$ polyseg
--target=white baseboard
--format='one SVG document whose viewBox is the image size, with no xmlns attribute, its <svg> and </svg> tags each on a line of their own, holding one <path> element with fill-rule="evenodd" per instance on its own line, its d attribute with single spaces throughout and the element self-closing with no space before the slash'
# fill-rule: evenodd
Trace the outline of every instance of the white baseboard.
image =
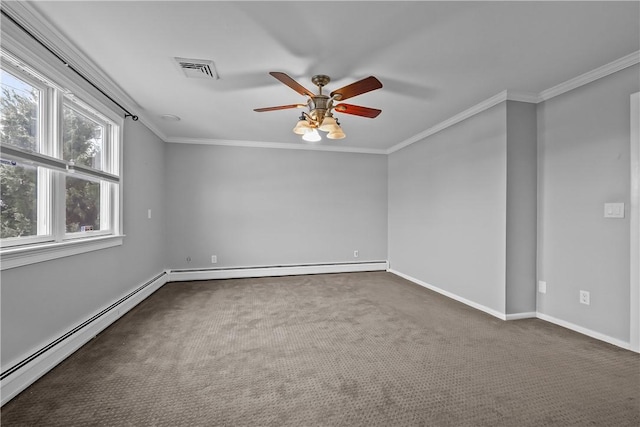
<svg viewBox="0 0 640 427">
<path fill-rule="evenodd" d="M 489 314 L 502 320 L 507 320 L 507 315 L 496 310 L 467 299 L 448 291 L 442 289 L 405 274 L 392 269 L 387 270 L 398 276 L 431 290 L 479 310 Z M 509 315 L 511 316 L 518 316 L 517 315 Z"/>
<path fill-rule="evenodd" d="M 518 320 L 523 319 L 536 318 L 538 313 L 534 312 L 520 312 L 522 313 L 518 313 L 506 314 L 505 319 L 506 320 Z"/>
<path fill-rule="evenodd" d="M 504 314 L 497 311 L 454 294 L 397 271 L 390 269 L 388 271 L 403 278 L 448 297 L 477 309 L 485 312 L 503 320 L 514 320 L 530 318 L 537 318 L 560 326 L 599 340 L 625 349 L 634 351 L 629 343 L 606 335 L 554 317 L 538 312 L 528 312 L 508 314 Z"/>
<path fill-rule="evenodd" d="M 598 340 L 620 347 L 624 349 L 631 350 L 630 343 L 609 336 L 583 327 L 542 313 L 538 312 L 536 316 L 540 319 L 557 325 L 574 331 Z"/>
<path fill-rule="evenodd" d="M 367 261 L 369 262 L 349 263 L 313 264 L 271 266 L 241 267 L 236 267 L 209 269 L 187 269 L 171 270 L 169 274 L 169 281 L 187 281 L 240 278 L 263 277 L 296 275 L 317 274 L 357 272 L 376 271 L 386 271 L 388 267 L 388 261 Z"/>
<path fill-rule="evenodd" d="M 99 312 L 94 316 L 76 327 L 64 335 L 53 340 L 47 345 L 41 349 L 9 364 L 6 369 L 2 369 L 2 378 L 0 385 L 1 405 L 3 405 L 41 377 L 114 322 L 162 286 L 168 281 L 168 275 L 165 271 Z"/>
<path fill-rule="evenodd" d="M 6 403 L 130 310 L 166 283 L 170 281 L 201 280 L 312 274 L 371 271 L 386 271 L 503 320 L 512 320 L 528 318 L 538 318 L 625 349 L 631 349 L 629 343 L 538 312 L 504 314 L 404 274 L 388 268 L 387 261 L 374 262 L 263 267 L 204 270 L 186 270 L 166 271 L 137 288 L 127 295 L 107 307 L 91 318 L 41 349 L 20 359 L 8 364 L 7 369 L 2 369 L 2 379 L 0 383 L 1 406 Z"/>
</svg>

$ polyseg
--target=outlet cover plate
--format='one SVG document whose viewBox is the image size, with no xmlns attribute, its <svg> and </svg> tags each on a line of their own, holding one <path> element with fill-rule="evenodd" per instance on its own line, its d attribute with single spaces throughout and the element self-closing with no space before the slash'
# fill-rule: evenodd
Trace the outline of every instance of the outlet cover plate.
<svg viewBox="0 0 640 427">
<path fill-rule="evenodd" d="M 545 281 L 539 281 L 538 284 L 538 291 L 543 294 L 546 294 L 547 289 L 547 285 Z"/>
<path fill-rule="evenodd" d="M 588 291 L 580 290 L 579 296 L 579 300 L 581 304 L 590 305 L 590 294 Z"/>
<path fill-rule="evenodd" d="M 604 218 L 625 218 L 625 203 L 605 203 L 604 208 Z"/>
</svg>

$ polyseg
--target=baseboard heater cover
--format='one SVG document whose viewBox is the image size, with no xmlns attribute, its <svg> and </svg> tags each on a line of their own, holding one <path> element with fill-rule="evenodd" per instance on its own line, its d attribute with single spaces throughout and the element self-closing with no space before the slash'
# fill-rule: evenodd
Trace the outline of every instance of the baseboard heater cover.
<svg viewBox="0 0 640 427">
<path fill-rule="evenodd" d="M 2 398 L 0 403 L 3 405 L 79 348 L 144 299 L 141 293 L 145 291 L 154 292 L 168 281 L 168 272 L 164 271 L 121 298 L 101 311 L 43 347 L 16 363 L 0 373 L 1 389 Z M 46 361 L 46 367 L 38 372 L 29 372 L 34 370 L 38 371 L 38 367 L 33 367 L 54 353 L 62 351 L 63 357 L 53 356 L 51 361 Z M 28 377 L 26 381 L 20 381 L 16 377 Z M 99 324 L 100 320 L 104 320 L 103 324 Z M 77 342 L 69 343 L 75 339 Z M 17 385 L 11 384 L 15 382 L 19 383 Z"/>
<path fill-rule="evenodd" d="M 242 278 L 280 276 L 355 272 L 378 271 L 386 271 L 388 268 L 388 261 L 363 261 L 361 262 L 325 263 L 286 265 L 256 266 L 226 267 L 206 269 L 171 269 L 169 276 L 169 281 L 187 281 Z"/>
</svg>

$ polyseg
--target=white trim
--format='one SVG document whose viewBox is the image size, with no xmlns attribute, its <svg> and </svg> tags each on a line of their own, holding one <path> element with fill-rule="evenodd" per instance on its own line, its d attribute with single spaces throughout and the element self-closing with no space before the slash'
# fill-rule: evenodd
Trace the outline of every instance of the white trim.
<svg viewBox="0 0 640 427">
<path fill-rule="evenodd" d="M 29 386 L 110 325 L 166 283 L 168 274 L 164 271 L 161 275 L 134 290 L 135 294 L 118 304 L 119 300 L 99 311 L 101 313 L 111 307 L 110 309 L 74 333 L 53 346 L 28 362 L 0 382 L 1 405 L 3 405 Z M 21 360 L 26 360 L 37 352 L 32 352 L 24 357 L 14 361 L 2 369 L 4 372 L 19 364 Z M 51 339 L 50 343 L 54 343 L 62 337 Z"/>
<path fill-rule="evenodd" d="M 141 122 L 164 142 L 219 145 L 231 145 L 264 148 L 299 149 L 321 151 L 332 151 L 377 154 L 390 154 L 427 137 L 491 107 L 496 98 L 504 97 L 498 103 L 507 100 L 534 103 L 539 103 L 616 72 L 640 62 L 640 51 L 637 51 L 548 89 L 544 90 L 538 94 L 508 91 L 506 90 L 434 126 L 387 149 L 371 149 L 339 146 L 335 147 L 318 145 L 314 146 L 282 143 L 209 139 L 204 138 L 200 139 L 168 137 L 148 118 L 144 114 L 142 109 L 132 98 L 104 73 L 65 36 L 45 19 L 35 8 L 26 2 L 3 2 L 3 8 L 9 11 L 12 17 L 50 47 L 63 54 L 66 60 L 84 75 L 89 76 L 102 88 L 118 97 L 122 104 L 130 110 L 135 110 Z M 66 46 L 63 52 L 58 46 Z"/>
<path fill-rule="evenodd" d="M 543 313 L 538 312 L 536 316 L 540 319 L 554 324 L 574 331 L 590 337 L 628 350 L 629 349 L 629 343 L 609 336 L 583 327 L 548 315 Z"/>
<path fill-rule="evenodd" d="M 172 281 L 252 277 L 260 277 L 302 274 L 313 274 L 362 271 L 387 271 L 417 284 L 492 315 L 503 320 L 512 320 L 536 317 L 540 319 L 625 349 L 630 349 L 629 343 L 617 339 L 541 313 L 519 313 L 505 315 L 497 311 L 473 302 L 404 274 L 388 268 L 388 261 L 351 264 L 321 264 L 315 265 L 285 266 L 207 270 L 192 270 L 166 271 L 137 288 L 132 292 L 98 312 L 93 321 L 91 317 L 86 325 L 78 325 L 79 329 L 67 338 L 61 337 L 50 340 L 51 344 L 60 341 L 28 362 L 0 382 L 1 406 L 6 403 L 89 341 L 165 284 Z M 4 372 L 37 353 L 36 351 L 10 362 L 1 370 Z M 214 272 L 213 277 L 204 277 Z"/>
<path fill-rule="evenodd" d="M 372 262 L 351 263 L 311 264 L 268 266 L 240 267 L 234 267 L 210 269 L 183 269 L 171 270 L 169 274 L 169 281 L 183 281 L 206 280 L 238 278 L 266 277 L 279 276 L 337 273 L 376 271 L 386 271 L 388 267 L 388 261 L 370 261 Z"/>
<path fill-rule="evenodd" d="M 535 312 L 524 312 L 520 313 L 506 314 L 505 319 L 506 320 L 508 321 L 513 320 L 519 320 L 524 319 L 537 318 L 537 313 Z"/>
<path fill-rule="evenodd" d="M 637 51 L 548 89 L 544 90 L 538 94 L 521 92 L 505 91 L 478 104 L 387 149 L 371 149 L 355 147 L 314 145 L 302 145 L 287 143 L 224 140 L 201 138 L 203 139 L 168 137 L 144 114 L 143 110 L 133 99 L 102 71 L 65 36 L 45 19 L 36 9 L 27 2 L 3 2 L 3 8 L 9 11 L 12 17 L 50 47 L 63 54 L 66 60 L 82 73 L 90 77 L 104 90 L 115 95 L 127 109 L 135 111 L 141 122 L 164 142 L 217 145 L 225 145 L 264 148 L 297 149 L 319 151 L 351 152 L 369 154 L 390 154 L 464 120 L 505 100 L 535 103 L 539 103 L 616 72 L 640 62 L 640 51 Z M 66 46 L 63 52 L 58 46 Z"/>
<path fill-rule="evenodd" d="M 390 154 L 426 138 L 488 109 L 500 103 L 508 100 L 531 103 L 537 104 L 594 81 L 636 64 L 640 63 L 640 51 L 636 51 L 619 59 L 548 89 L 544 90 L 538 94 L 505 90 L 449 118 L 393 146 L 386 150 L 386 154 Z"/>
<path fill-rule="evenodd" d="M 112 80 L 103 72 L 68 38 L 64 35 L 54 26 L 37 10 L 29 2 L 3 2 L 3 7 L 11 17 L 36 37 L 68 62 L 72 66 L 82 74 L 91 78 L 94 83 L 108 93 L 114 94 L 123 105 L 129 109 L 140 109 L 136 102 Z M 119 112 L 119 107 L 113 105 L 112 109 Z"/>
<path fill-rule="evenodd" d="M 111 102 L 86 85 L 67 69 L 62 62 L 52 60 L 53 56 L 34 41 L 18 27 L 11 22 L 6 20 L 3 15 L 2 20 L 2 47 L 7 58 L 32 74 L 41 76 L 43 81 L 48 85 L 67 95 L 72 94 L 80 98 L 85 105 L 91 105 L 93 110 L 99 109 L 102 116 L 120 126 L 124 120 L 120 109 Z M 3 8 L 9 5 L 26 4 L 25 2 L 3 2 Z"/>
<path fill-rule="evenodd" d="M 502 320 L 507 320 L 507 315 L 496 310 L 467 299 L 445 290 L 405 274 L 389 268 L 387 271 L 412 282 L 450 298 L 491 315 Z M 518 314 L 510 315 L 511 316 L 518 316 Z"/>
<path fill-rule="evenodd" d="M 408 146 L 456 124 L 486 110 L 507 100 L 507 90 L 500 93 L 477 104 L 448 119 L 441 122 L 411 137 L 400 143 L 393 146 L 386 151 L 387 154 L 390 154 Z"/>
<path fill-rule="evenodd" d="M 342 152 L 383 155 L 387 154 L 387 150 L 383 149 L 376 149 L 342 146 L 312 145 L 303 142 L 297 143 L 289 143 L 269 142 L 238 140 L 228 140 L 200 138 L 189 138 L 167 137 L 164 141 L 168 143 L 187 144 L 211 145 L 243 147 L 258 148 L 283 149 L 320 151 L 337 152 Z"/>
<path fill-rule="evenodd" d="M 537 104 L 542 101 L 539 94 L 526 92 L 522 92 L 509 90 L 507 92 L 507 99 L 505 100 Z"/>
<path fill-rule="evenodd" d="M 161 140 L 166 141 L 167 137 L 146 115 L 143 109 L 123 90 L 110 78 L 103 72 L 66 37 L 51 24 L 28 2 L 16 1 L 14 2 L 3 2 L 3 8 L 9 12 L 10 16 L 22 25 L 50 48 L 55 51 L 77 70 L 92 81 L 103 90 L 117 98 L 119 103 L 139 117 L 139 122 L 143 124 Z M 108 106 L 121 119 L 124 113 L 116 105 L 105 99 L 101 103 Z M 64 50 L 59 47 L 64 45 Z M 61 63 L 54 66 L 62 66 Z"/>
<path fill-rule="evenodd" d="M 640 353 L 640 92 L 636 92 L 630 96 L 630 118 L 631 116 L 630 143 L 631 172 L 630 215 L 630 311 L 630 350 Z"/>
<path fill-rule="evenodd" d="M 386 154 L 390 154 L 416 142 L 417 142 L 445 129 L 463 121 L 505 101 L 514 101 L 532 103 L 536 103 L 540 102 L 540 98 L 537 94 L 505 90 L 459 113 L 454 116 L 435 125 L 418 134 L 415 135 L 398 144 L 397 144 L 386 150 Z"/>
<path fill-rule="evenodd" d="M 631 349 L 629 343 L 609 336 L 545 314 L 538 312 L 529 312 L 509 314 L 503 314 L 498 311 L 459 296 L 455 294 L 432 285 L 410 276 L 391 269 L 387 271 L 398 276 L 457 301 L 461 302 L 471 307 L 482 311 L 502 320 L 514 320 L 530 318 L 537 318 L 577 332 L 590 337 L 609 343 L 627 350 Z"/>
<path fill-rule="evenodd" d="M 539 96 L 541 101 L 545 101 L 562 94 L 587 84 L 639 63 L 640 61 L 640 51 L 636 51 L 628 55 L 571 79 L 553 87 L 542 91 Z"/>
<path fill-rule="evenodd" d="M 125 235 L 109 235 L 92 238 L 87 238 L 48 243 L 3 248 L 0 254 L 0 271 L 55 259 L 108 248 L 122 245 Z"/>
<path fill-rule="evenodd" d="M 70 91 L 76 95 L 74 102 L 77 106 L 66 103 L 68 107 L 78 109 L 90 117 L 104 126 L 103 136 L 105 155 L 112 151 L 116 156 L 121 150 L 124 119 L 102 100 L 96 98 L 68 76 L 68 72 L 61 63 L 49 63 L 50 55 L 41 56 L 43 49 L 34 47 L 34 42 L 21 30 L 12 23 L 8 22 L 3 15 L 3 36 L 2 57 L 23 70 L 22 74 L 38 75 L 49 88 L 46 92 L 41 88 L 47 95 L 47 114 L 42 116 L 49 121 L 42 133 L 48 138 L 49 144 L 42 154 L 22 152 L 14 147 L 3 147 L 3 151 L 8 151 L 10 155 L 18 159 L 30 161 L 47 168 L 65 171 L 69 169 L 68 162 L 61 158 L 59 139 L 61 135 L 60 123 L 64 98 L 71 99 Z M 79 235 L 87 239 L 60 241 L 64 236 L 64 183 L 60 173 L 52 175 L 51 211 L 55 213 L 51 220 L 51 237 L 55 242 L 34 243 L 32 239 L 0 249 L 0 269 L 3 270 L 116 246 L 123 244 L 123 239 L 118 212 L 122 215 L 121 200 L 114 201 L 112 223 L 108 230 Z M 103 171 L 79 166 L 75 168 L 79 177 L 108 180 L 117 183 L 121 179 L 110 171 L 120 170 L 120 164 L 112 164 Z M 111 185 L 111 191 L 121 194 L 119 185 Z"/>
</svg>

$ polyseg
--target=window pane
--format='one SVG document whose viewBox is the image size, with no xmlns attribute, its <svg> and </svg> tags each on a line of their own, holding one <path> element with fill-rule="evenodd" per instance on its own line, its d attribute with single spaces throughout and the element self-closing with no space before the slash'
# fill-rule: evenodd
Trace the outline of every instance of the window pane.
<svg viewBox="0 0 640 427">
<path fill-rule="evenodd" d="M 66 176 L 66 229 L 67 233 L 100 230 L 100 183 L 70 176 Z"/>
<path fill-rule="evenodd" d="M 0 143 L 35 152 L 39 152 L 39 137 L 38 132 L 40 119 L 39 114 L 39 106 L 41 95 L 39 90 L 19 78 L 4 70 L 0 70 L 1 99 L 0 106 Z"/>
<path fill-rule="evenodd" d="M 103 170 L 102 161 L 103 141 L 104 127 L 85 115 L 65 105 L 63 109 L 63 160 L 72 160 L 77 164 L 94 168 L 99 170 Z"/>
<path fill-rule="evenodd" d="M 1 238 L 33 236 L 37 234 L 37 168 L 29 165 L 18 165 L 14 162 L 2 159 L 0 165 L 0 206 Z"/>
</svg>

